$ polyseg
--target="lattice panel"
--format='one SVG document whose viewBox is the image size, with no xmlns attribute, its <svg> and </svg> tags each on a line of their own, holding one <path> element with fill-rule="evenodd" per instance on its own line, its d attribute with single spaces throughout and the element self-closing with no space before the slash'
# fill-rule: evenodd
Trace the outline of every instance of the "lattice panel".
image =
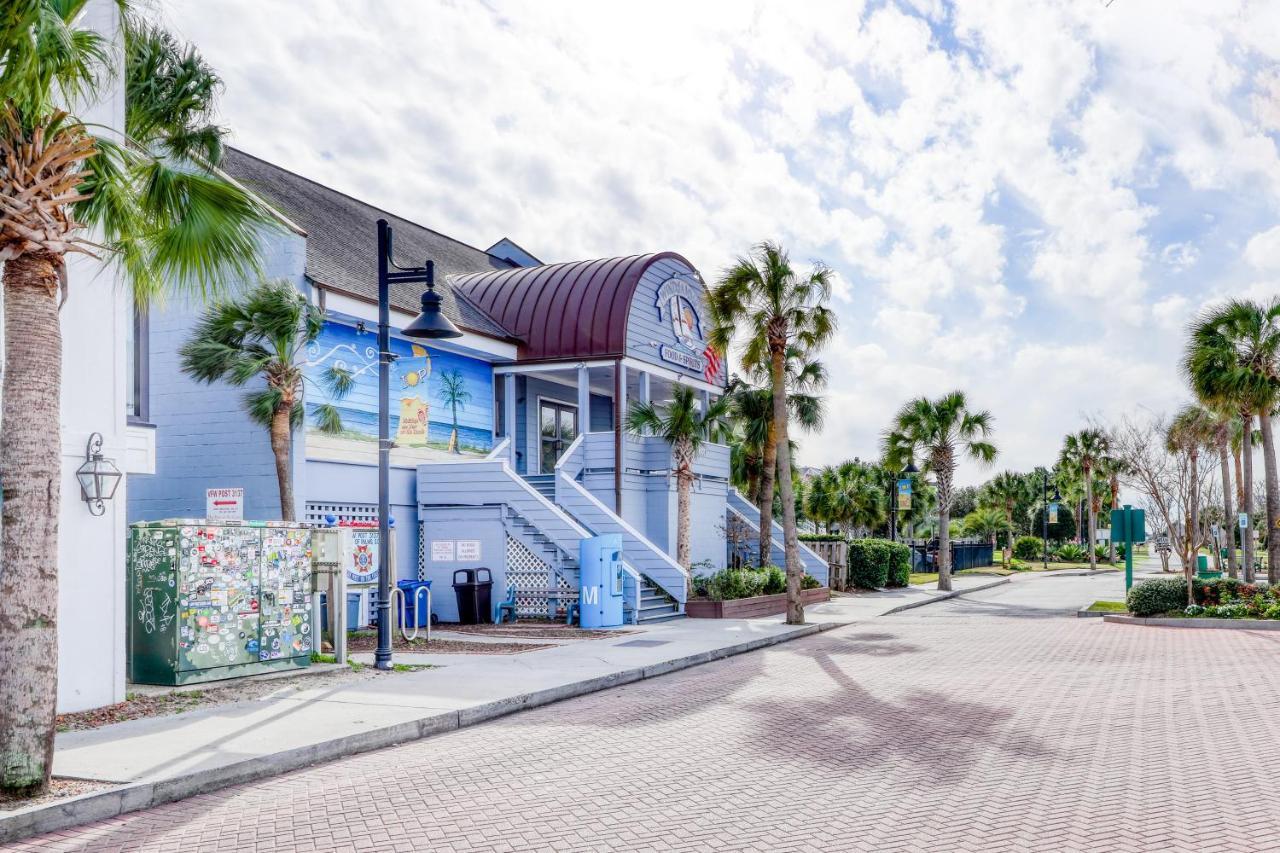
<svg viewBox="0 0 1280 853">
<path fill-rule="evenodd" d="M 305 510 L 305 520 L 322 525 L 326 523 L 326 515 L 334 515 L 337 521 L 374 523 L 378 521 L 376 504 L 352 503 L 347 504 L 312 502 L 307 502 Z"/>
<path fill-rule="evenodd" d="M 418 580 L 422 581 L 426 580 L 426 553 L 425 522 L 419 521 L 419 542 L 417 564 L 417 572 Z"/>
<path fill-rule="evenodd" d="M 545 592 L 550 586 L 554 573 L 550 565 L 544 561 L 518 540 L 508 535 L 506 539 L 507 560 L 506 571 L 507 583 L 516 585 L 516 611 L 519 616 L 545 617 L 548 612 L 548 602 Z"/>
</svg>

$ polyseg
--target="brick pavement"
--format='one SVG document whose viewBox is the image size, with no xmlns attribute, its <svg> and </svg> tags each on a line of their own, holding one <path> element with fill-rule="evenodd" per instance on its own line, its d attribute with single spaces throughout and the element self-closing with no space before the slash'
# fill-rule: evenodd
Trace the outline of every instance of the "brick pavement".
<svg viewBox="0 0 1280 853">
<path fill-rule="evenodd" d="M 1147 629 L 1080 619 L 918 618 L 906 613 L 506 718 L 488 724 L 18 843 L 13 849 L 37 851 L 706 850 L 832 851 L 995 850 L 1280 850 L 1280 814 L 1267 806 L 1280 762 L 1276 717 L 1280 704 L 1280 638 L 1242 632 Z"/>
</svg>

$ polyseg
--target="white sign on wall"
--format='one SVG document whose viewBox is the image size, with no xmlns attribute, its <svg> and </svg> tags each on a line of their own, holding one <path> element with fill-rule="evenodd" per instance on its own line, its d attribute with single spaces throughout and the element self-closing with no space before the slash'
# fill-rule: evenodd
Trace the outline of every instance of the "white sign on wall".
<svg viewBox="0 0 1280 853">
<path fill-rule="evenodd" d="M 431 558 L 433 562 L 454 562 L 456 552 L 454 540 L 432 540 L 431 545 Z"/>
<path fill-rule="evenodd" d="M 205 516 L 208 521 L 243 521 L 244 490 L 241 486 L 232 488 L 212 488 L 206 490 L 206 511 Z"/>
<path fill-rule="evenodd" d="M 458 561 L 479 561 L 481 558 L 481 544 L 480 540 L 457 540 L 457 552 L 456 556 Z"/>
</svg>

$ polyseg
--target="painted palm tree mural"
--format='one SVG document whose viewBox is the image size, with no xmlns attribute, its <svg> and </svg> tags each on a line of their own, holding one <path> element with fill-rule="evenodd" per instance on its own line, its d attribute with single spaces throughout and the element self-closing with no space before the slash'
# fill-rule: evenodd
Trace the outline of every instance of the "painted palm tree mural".
<svg viewBox="0 0 1280 853">
<path fill-rule="evenodd" d="M 459 453 L 458 412 L 460 407 L 465 410 L 467 402 L 471 401 L 471 394 L 466 388 L 466 380 L 459 369 L 451 369 L 442 373 L 440 377 L 440 385 L 437 395 L 445 405 L 449 407 L 452 415 L 452 428 L 450 436 L 448 450 L 453 453 Z"/>
<path fill-rule="evenodd" d="M 391 432 L 398 455 L 423 460 L 439 460 L 454 455 L 483 455 L 492 448 L 493 390 L 491 367 L 483 361 L 391 336 L 391 348 L 395 358 L 391 368 Z M 352 376 L 351 388 L 341 400 L 309 396 L 306 403 L 307 456 L 338 461 L 368 461 L 375 458 L 377 438 L 378 357 L 375 334 L 360 323 L 344 316 L 328 321 L 318 337 L 307 347 L 305 373 L 319 380 L 334 366 Z M 338 434 L 324 430 L 323 405 L 331 406 L 341 417 L 342 430 Z"/>
</svg>

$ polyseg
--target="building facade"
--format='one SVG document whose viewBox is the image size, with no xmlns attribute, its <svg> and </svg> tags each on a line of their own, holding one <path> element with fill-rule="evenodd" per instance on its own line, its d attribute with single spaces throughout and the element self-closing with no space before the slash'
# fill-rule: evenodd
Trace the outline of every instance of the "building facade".
<svg viewBox="0 0 1280 853">
<path fill-rule="evenodd" d="M 577 590 L 578 545 L 584 537 L 612 532 L 623 536 L 627 615 L 633 622 L 682 614 L 687 574 L 675 561 L 676 498 L 670 447 L 660 438 L 627 433 L 626 412 L 638 401 L 662 402 L 677 383 L 694 388 L 705 404 L 725 391 L 726 369 L 708 358 L 704 284 L 693 264 L 671 252 L 546 265 L 507 237 L 482 251 L 233 149 L 223 168 L 280 213 L 280 231 L 264 236 L 267 275 L 291 282 L 327 313 L 323 332 L 304 354 L 306 419 L 294 438 L 292 465 L 299 518 L 318 523 L 376 521 L 377 496 L 376 220 L 386 217 L 393 227 L 395 257 L 403 264 L 434 260 L 445 313 L 464 332 L 460 339 L 423 343 L 396 334 L 418 312 L 419 292 L 392 286 L 392 496 L 397 578 L 432 580 L 435 612 L 443 622 L 458 618 L 450 585 L 455 570 L 485 567 L 493 573 L 496 599 L 514 593 L 521 614 L 555 614 L 563 590 Z M 151 314 L 147 322 L 147 409 L 155 428 L 155 475 L 130 484 L 129 520 L 201 516 L 207 488 L 244 487 L 247 518 L 275 519 L 280 515 L 274 465 L 265 430 L 249 421 L 240 402 L 243 389 L 198 385 L 180 373 L 177 350 L 191 337 L 201 307 L 185 302 Z M 693 560 L 701 572 L 726 565 L 726 527 L 736 519 L 754 530 L 753 508 L 729 487 L 729 448 L 706 444 L 695 462 Z M 335 366 L 354 377 L 351 389 L 340 396 L 327 391 L 323 376 Z M 826 581 L 826 565 L 806 550 L 806 568 Z"/>
</svg>

